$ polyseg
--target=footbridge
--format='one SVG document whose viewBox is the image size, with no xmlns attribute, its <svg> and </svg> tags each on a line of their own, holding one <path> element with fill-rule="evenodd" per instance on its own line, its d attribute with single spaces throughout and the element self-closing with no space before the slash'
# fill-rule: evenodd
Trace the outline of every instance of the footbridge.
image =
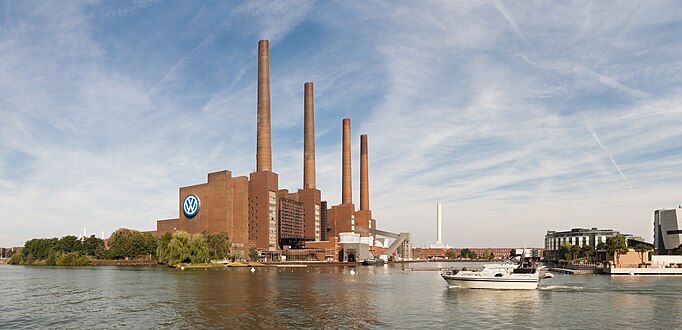
<svg viewBox="0 0 682 330">
<path fill-rule="evenodd" d="M 384 254 L 390 257 L 393 253 L 397 251 L 400 258 L 407 259 L 412 259 L 412 248 L 410 240 L 410 233 L 405 232 L 395 233 L 377 229 L 374 229 L 355 225 L 355 231 L 359 231 L 369 233 L 378 236 L 393 238 L 394 242 L 385 250 Z"/>
</svg>

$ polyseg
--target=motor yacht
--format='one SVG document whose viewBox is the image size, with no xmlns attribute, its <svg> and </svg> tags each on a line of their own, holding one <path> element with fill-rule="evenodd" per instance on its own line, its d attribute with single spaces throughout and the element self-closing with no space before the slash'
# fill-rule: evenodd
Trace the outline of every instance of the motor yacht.
<svg viewBox="0 0 682 330">
<path fill-rule="evenodd" d="M 465 268 L 461 270 L 448 269 L 440 274 L 450 287 L 478 289 L 536 289 L 540 286 L 540 279 L 553 277 L 552 273 L 546 273 L 541 276 L 540 271 L 536 268 L 532 262 L 524 262 L 518 255 L 500 264 L 485 264 L 481 270 L 469 270 Z"/>
</svg>

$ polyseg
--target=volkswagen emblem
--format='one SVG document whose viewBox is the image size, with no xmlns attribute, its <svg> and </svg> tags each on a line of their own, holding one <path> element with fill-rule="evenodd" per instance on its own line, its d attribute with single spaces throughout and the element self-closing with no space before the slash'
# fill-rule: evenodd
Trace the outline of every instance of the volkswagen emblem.
<svg viewBox="0 0 682 330">
<path fill-rule="evenodd" d="M 184 215 L 188 218 L 193 218 L 198 213 L 200 206 L 200 202 L 199 198 L 195 195 L 193 194 L 189 194 L 191 195 L 186 196 L 183 203 L 183 211 Z"/>
</svg>

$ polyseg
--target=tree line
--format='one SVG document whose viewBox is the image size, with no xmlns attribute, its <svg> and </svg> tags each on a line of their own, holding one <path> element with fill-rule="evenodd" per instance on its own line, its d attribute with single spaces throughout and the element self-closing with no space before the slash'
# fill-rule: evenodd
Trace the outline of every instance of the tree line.
<svg viewBox="0 0 682 330">
<path fill-rule="evenodd" d="M 461 249 L 459 256 L 453 249 L 448 250 L 445 255 L 446 258 L 451 260 L 459 258 L 464 259 L 472 259 L 491 260 L 495 259 L 495 255 L 489 250 L 484 251 L 480 257 L 473 251 L 468 248 Z"/>
<path fill-rule="evenodd" d="M 206 263 L 213 260 L 235 259 L 231 253 L 229 237 L 225 232 L 215 233 L 190 234 L 183 231 L 177 231 L 172 234 L 168 233 L 162 236 L 157 240 L 152 234 L 125 228 L 121 228 L 112 233 L 107 242 L 93 235 L 86 238 L 80 238 L 70 235 L 59 238 L 35 238 L 26 242 L 22 251 L 11 256 L 9 264 L 38 265 L 67 265 L 78 266 L 90 264 L 92 259 L 125 260 L 139 259 L 156 260 L 160 263 L 171 265 L 182 263 Z"/>
</svg>

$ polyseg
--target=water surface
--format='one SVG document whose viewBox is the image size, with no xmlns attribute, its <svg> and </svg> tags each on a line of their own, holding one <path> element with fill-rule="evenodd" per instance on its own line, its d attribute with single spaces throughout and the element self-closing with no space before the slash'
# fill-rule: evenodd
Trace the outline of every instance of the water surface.
<svg viewBox="0 0 682 330">
<path fill-rule="evenodd" d="M 544 328 L 553 327 L 576 328 L 682 328 L 682 277 L 650 277 L 636 276 L 612 277 L 601 275 L 574 276 L 560 275 L 544 281 L 540 290 L 515 291 L 468 290 L 451 288 L 433 271 L 405 271 L 399 266 L 339 268 L 335 267 L 298 268 L 294 269 L 259 268 L 253 273 L 246 268 L 179 271 L 163 267 L 52 267 L 0 265 L 0 328 L 189 328 L 474 328 Z M 415 269 L 440 267 L 445 264 L 420 263 L 412 265 Z"/>
</svg>

